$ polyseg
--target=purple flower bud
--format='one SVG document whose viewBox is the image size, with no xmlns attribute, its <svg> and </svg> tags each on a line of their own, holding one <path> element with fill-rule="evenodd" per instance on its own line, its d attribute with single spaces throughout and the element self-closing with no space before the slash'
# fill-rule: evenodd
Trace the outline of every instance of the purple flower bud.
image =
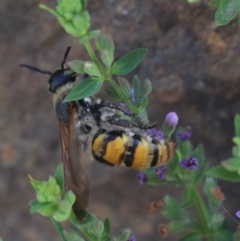
<svg viewBox="0 0 240 241">
<path fill-rule="evenodd" d="M 147 179 L 146 174 L 144 172 L 140 172 L 136 175 L 136 179 L 139 181 L 140 185 L 142 185 L 146 184 L 148 180 Z"/>
<path fill-rule="evenodd" d="M 150 129 L 148 129 L 146 133 L 148 133 L 146 134 L 157 139 L 158 140 L 164 140 L 164 135 L 162 131 L 152 128 Z"/>
<path fill-rule="evenodd" d="M 135 239 L 134 235 L 131 235 L 127 241 L 136 241 L 136 237 Z"/>
<path fill-rule="evenodd" d="M 175 112 L 171 112 L 167 114 L 165 120 L 165 121 L 169 126 L 174 127 L 178 124 L 178 121 L 179 119 L 176 113 Z"/>
<path fill-rule="evenodd" d="M 188 170 L 197 170 L 199 165 L 197 159 L 193 157 L 189 157 L 188 159 L 183 160 L 180 162 L 180 166 Z"/>
<path fill-rule="evenodd" d="M 165 165 L 161 165 L 163 166 L 158 166 L 160 167 L 155 168 L 155 172 L 157 173 L 159 180 L 160 180 L 164 179 L 167 173 L 167 166 Z"/>
<path fill-rule="evenodd" d="M 240 211 L 237 211 L 236 214 L 237 217 L 240 218 Z"/>
<path fill-rule="evenodd" d="M 190 131 L 190 127 L 186 127 L 183 133 L 179 133 L 176 135 L 181 141 L 185 141 L 191 138 L 192 134 Z"/>
</svg>

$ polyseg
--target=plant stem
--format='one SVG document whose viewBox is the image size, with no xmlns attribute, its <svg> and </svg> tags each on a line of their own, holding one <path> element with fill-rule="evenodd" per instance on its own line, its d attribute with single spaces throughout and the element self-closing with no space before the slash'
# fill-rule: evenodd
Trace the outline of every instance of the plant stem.
<svg viewBox="0 0 240 241">
<path fill-rule="evenodd" d="M 57 231 L 57 232 L 61 238 L 62 240 L 63 241 L 67 241 L 64 236 L 63 233 L 63 229 L 62 225 L 58 222 L 56 222 L 52 217 L 51 220 L 53 224 Z"/>
<path fill-rule="evenodd" d="M 85 231 L 84 227 L 83 229 L 84 225 L 79 222 L 79 220 L 78 220 L 73 212 L 71 212 L 69 219 L 72 223 L 73 224 L 90 240 L 88 241 L 98 241 L 98 239 L 93 235 L 89 234 L 89 232 Z M 86 228 L 86 225 L 85 226 Z"/>
<path fill-rule="evenodd" d="M 210 241 L 214 241 L 213 236 L 212 238 L 211 230 L 209 230 L 208 224 L 209 216 L 205 205 L 200 194 L 199 193 L 198 189 L 195 186 L 193 190 L 195 191 L 194 196 L 194 202 L 199 216 L 201 221 L 203 230 L 206 240 Z"/>
<path fill-rule="evenodd" d="M 109 77 L 106 71 L 98 59 L 94 52 L 90 43 L 91 42 L 85 42 L 84 44 L 89 55 L 93 61 L 97 66 L 101 73 L 110 83 L 113 88 L 117 93 L 120 96 L 122 96 L 121 90 L 120 89 L 115 81 L 112 77 Z M 138 109 L 135 106 L 130 99 L 126 99 L 122 98 L 124 99 L 124 103 L 126 103 L 130 110 L 134 112 L 135 114 L 138 113 Z"/>
<path fill-rule="evenodd" d="M 105 70 L 98 59 L 94 52 L 90 43 L 91 42 L 85 42 L 84 44 L 87 51 L 89 55 L 93 61 L 97 66 L 103 76 L 106 77 L 107 74 Z"/>
</svg>

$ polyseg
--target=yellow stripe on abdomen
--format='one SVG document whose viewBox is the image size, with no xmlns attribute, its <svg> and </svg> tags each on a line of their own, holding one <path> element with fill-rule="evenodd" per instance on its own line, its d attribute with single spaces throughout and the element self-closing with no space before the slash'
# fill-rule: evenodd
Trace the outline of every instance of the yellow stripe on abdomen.
<svg viewBox="0 0 240 241">
<path fill-rule="evenodd" d="M 140 140 L 135 150 L 133 162 L 131 167 L 136 168 L 142 168 L 146 166 L 146 164 L 148 156 L 149 145 L 148 141 L 144 138 L 141 138 L 141 142 Z"/>
<path fill-rule="evenodd" d="M 157 165 L 159 166 L 165 164 L 167 164 L 173 157 L 175 153 L 176 143 L 172 142 L 163 142 L 165 143 L 160 143 L 158 144 L 159 150 L 159 156 L 158 163 Z"/>
<path fill-rule="evenodd" d="M 97 156 L 101 156 L 101 147 L 106 134 L 105 133 L 98 135 L 94 140 L 94 142 L 92 144 L 92 149 L 95 153 Z"/>
<path fill-rule="evenodd" d="M 121 163 L 121 158 L 123 155 L 125 151 L 125 145 L 128 140 L 128 136 L 125 134 L 120 135 L 122 136 L 118 136 L 113 140 L 107 143 L 105 154 L 103 155 L 103 159 L 115 165 L 120 165 Z"/>
</svg>

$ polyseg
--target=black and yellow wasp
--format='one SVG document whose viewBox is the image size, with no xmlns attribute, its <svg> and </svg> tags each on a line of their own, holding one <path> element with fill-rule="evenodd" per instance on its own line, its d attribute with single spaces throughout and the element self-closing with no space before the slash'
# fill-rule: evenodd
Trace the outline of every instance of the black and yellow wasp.
<svg viewBox="0 0 240 241">
<path fill-rule="evenodd" d="M 65 62 L 70 50 L 69 46 L 65 53 L 60 69 L 54 72 L 44 71 L 29 65 L 23 64 L 20 66 L 50 76 L 48 90 L 53 93 L 53 103 L 59 122 L 62 152 L 62 159 L 64 167 L 65 181 L 65 190 L 72 190 L 77 197 L 77 201 L 74 205 L 75 211 L 80 213 L 87 208 L 89 196 L 89 186 L 87 177 L 81 165 L 80 159 L 84 146 L 87 146 L 91 156 L 98 161 L 110 165 L 116 165 L 137 168 L 145 168 L 159 166 L 167 163 L 172 159 L 175 152 L 176 144 L 170 141 L 158 140 L 147 134 L 147 129 L 152 127 L 143 127 L 133 124 L 130 117 L 120 106 L 91 96 L 86 98 L 66 103 L 64 100 L 66 96 L 79 81 L 79 76 L 70 69 L 64 67 Z M 75 147 L 76 143 L 80 148 L 78 151 Z"/>
</svg>

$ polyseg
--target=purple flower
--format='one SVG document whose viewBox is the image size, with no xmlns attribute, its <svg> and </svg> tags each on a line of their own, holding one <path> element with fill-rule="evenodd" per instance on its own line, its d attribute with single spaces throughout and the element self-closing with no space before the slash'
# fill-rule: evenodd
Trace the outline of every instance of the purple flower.
<svg viewBox="0 0 240 241">
<path fill-rule="evenodd" d="M 164 140 L 164 135 L 162 131 L 152 128 L 150 129 L 148 129 L 146 133 L 148 133 L 146 134 L 157 139 L 158 140 Z"/>
<path fill-rule="evenodd" d="M 147 183 L 147 181 L 148 181 L 145 173 L 144 172 L 140 172 L 136 175 L 136 179 L 139 181 L 140 185 L 145 185 L 143 184 Z"/>
<path fill-rule="evenodd" d="M 236 214 L 237 217 L 240 218 L 240 211 L 237 211 Z"/>
<path fill-rule="evenodd" d="M 167 173 L 167 166 L 165 165 L 161 165 L 163 166 L 158 166 L 160 167 L 155 168 L 155 172 L 157 173 L 159 180 L 160 180 L 164 179 Z"/>
<path fill-rule="evenodd" d="M 136 237 L 135 239 L 134 235 L 131 235 L 127 241 L 136 241 Z"/>
<path fill-rule="evenodd" d="M 189 157 L 188 159 L 185 159 L 180 162 L 180 166 L 188 170 L 197 170 L 199 165 L 197 159 L 193 157 Z"/>
<path fill-rule="evenodd" d="M 186 128 L 183 133 L 179 133 L 176 135 L 181 141 L 185 141 L 191 138 L 192 134 L 189 130 L 190 130 L 190 128 Z"/>
<path fill-rule="evenodd" d="M 122 107 L 125 114 L 130 115 L 132 114 L 132 112 L 125 103 L 120 103 L 121 108 Z"/>
<path fill-rule="evenodd" d="M 176 113 L 175 112 L 171 112 L 167 114 L 165 120 L 165 124 L 166 122 L 169 126 L 174 127 L 178 124 L 178 121 L 179 119 Z"/>
</svg>

